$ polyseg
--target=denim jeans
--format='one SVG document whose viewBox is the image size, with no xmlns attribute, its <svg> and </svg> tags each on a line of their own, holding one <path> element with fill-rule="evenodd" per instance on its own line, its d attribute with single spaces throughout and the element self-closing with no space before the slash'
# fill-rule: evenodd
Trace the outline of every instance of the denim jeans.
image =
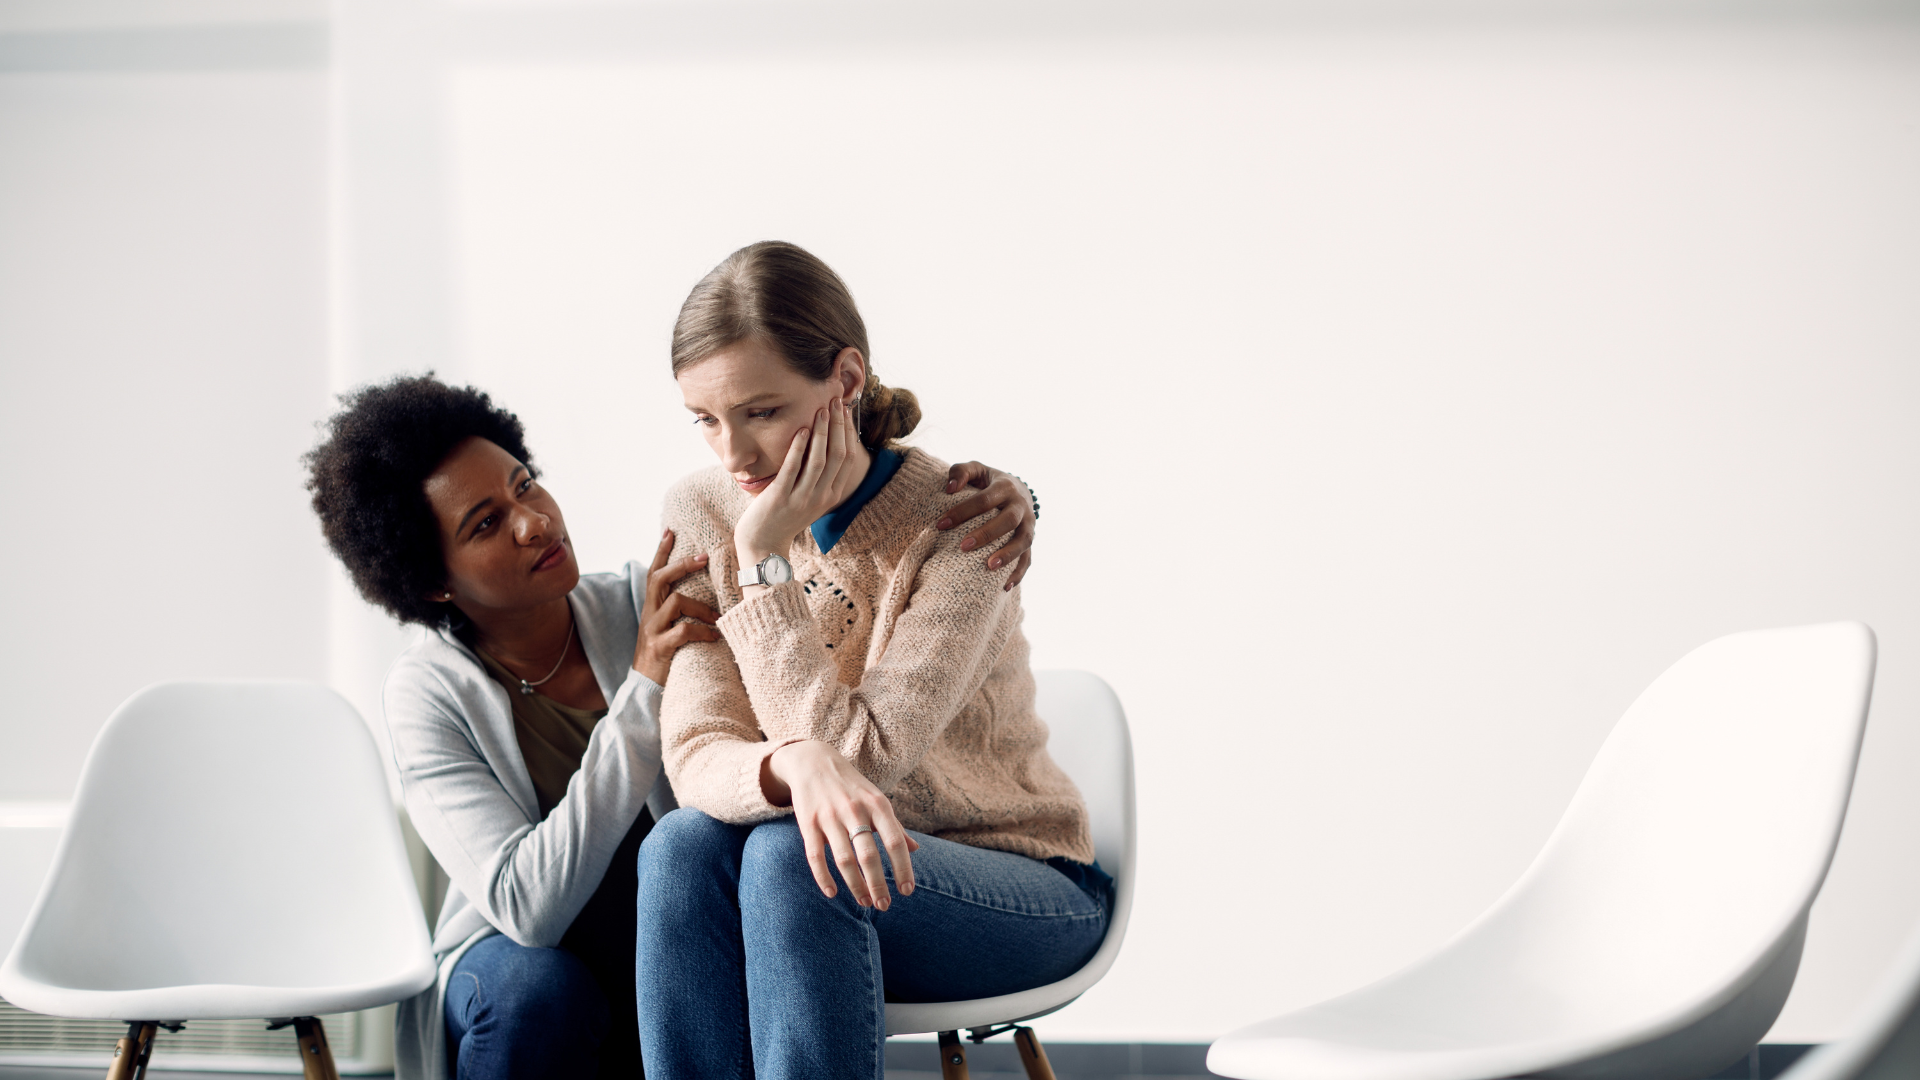
<svg viewBox="0 0 1920 1080">
<path fill-rule="evenodd" d="M 635 869 L 640 846 L 653 821 L 644 809 L 616 852 L 599 887 L 570 926 L 557 948 L 530 948 L 496 933 L 466 951 L 449 977 L 445 1007 L 448 1042 L 458 1080 L 637 1078 L 642 1075 L 633 995 L 635 951 L 634 923 Z"/>
<path fill-rule="evenodd" d="M 882 1079 L 885 1001 L 936 1001 L 978 998 L 1024 990 L 1063 978 L 1083 965 L 1103 939 L 1109 914 L 1106 889 L 1085 890 L 1042 861 L 915 834 L 914 894 L 894 897 L 888 912 L 857 906 L 843 882 L 835 898 L 824 897 L 808 870 L 799 829 L 790 817 L 751 826 L 730 825 L 683 807 L 659 821 L 643 846 L 639 860 L 637 998 L 641 1042 L 654 1080 L 758 1077 L 762 1080 Z"/>
</svg>

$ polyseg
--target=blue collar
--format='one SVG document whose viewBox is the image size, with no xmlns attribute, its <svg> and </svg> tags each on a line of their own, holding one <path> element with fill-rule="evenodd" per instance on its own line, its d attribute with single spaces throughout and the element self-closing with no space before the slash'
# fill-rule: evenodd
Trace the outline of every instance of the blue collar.
<svg viewBox="0 0 1920 1080">
<path fill-rule="evenodd" d="M 859 487 L 847 500 L 811 524 L 810 529 L 821 553 L 826 553 L 839 541 L 861 510 L 890 480 L 904 460 L 903 455 L 893 449 L 883 448 L 873 453 L 869 470 Z"/>
</svg>

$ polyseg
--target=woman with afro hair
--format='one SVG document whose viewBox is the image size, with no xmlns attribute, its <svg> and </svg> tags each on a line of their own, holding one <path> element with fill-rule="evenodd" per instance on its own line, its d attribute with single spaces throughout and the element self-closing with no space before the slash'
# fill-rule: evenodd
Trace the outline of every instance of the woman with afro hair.
<svg viewBox="0 0 1920 1080">
<path fill-rule="evenodd" d="M 382 703 L 407 812 L 450 883 L 432 939 L 440 970 L 436 986 L 400 1006 L 396 1070 L 403 1079 L 637 1076 L 641 1073 L 635 1001 L 636 854 L 653 821 L 677 805 L 662 772 L 658 714 L 672 656 L 686 642 L 718 640 L 717 612 L 672 587 L 705 569 L 705 554 L 667 563 L 676 538 L 665 534 L 650 564 L 583 576 L 559 504 L 540 482 L 520 421 L 477 389 L 446 385 L 430 375 L 398 378 L 348 393 L 306 461 L 313 504 L 328 542 L 365 599 L 422 631 L 389 670 Z M 1027 568 L 1033 529 L 1029 491 L 971 461 L 949 471 L 946 490 L 985 489 L 945 518 L 954 523 L 998 509 L 967 546 L 983 552 L 1011 532 L 995 563 L 1018 557 L 1015 579 Z"/>
</svg>

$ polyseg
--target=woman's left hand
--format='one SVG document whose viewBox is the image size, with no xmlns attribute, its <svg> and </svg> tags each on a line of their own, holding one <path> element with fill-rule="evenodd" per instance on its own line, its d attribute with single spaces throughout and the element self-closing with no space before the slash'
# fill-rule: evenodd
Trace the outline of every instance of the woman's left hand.
<svg viewBox="0 0 1920 1080">
<path fill-rule="evenodd" d="M 892 903 L 880 854 L 884 847 L 901 895 L 910 895 L 915 887 L 910 855 L 919 847 L 899 821 L 889 798 L 830 745 L 814 739 L 785 744 L 763 760 L 762 792 L 776 805 L 790 805 L 802 834 L 808 865 L 819 888 L 830 899 L 837 891 L 828 862 L 828 853 L 858 906 L 887 910 Z"/>
<path fill-rule="evenodd" d="M 1011 532 L 1009 540 L 987 560 L 988 569 L 995 570 L 1012 562 L 1014 569 L 1004 587 L 1009 591 L 1023 579 L 1031 565 L 1033 544 L 1037 525 L 1029 491 L 1007 474 L 973 460 L 950 466 L 946 493 L 953 494 L 966 485 L 984 490 L 956 506 L 936 523 L 936 529 L 945 530 L 994 509 L 1001 511 L 962 540 L 962 551 L 976 550 Z"/>
<path fill-rule="evenodd" d="M 785 555 L 793 537 L 852 494 L 863 477 L 853 465 L 855 437 L 845 405 L 836 398 L 825 409 L 817 411 L 810 426 L 796 433 L 777 475 L 753 500 L 734 528 L 735 550 L 742 567 L 752 565 L 770 551 Z"/>
</svg>

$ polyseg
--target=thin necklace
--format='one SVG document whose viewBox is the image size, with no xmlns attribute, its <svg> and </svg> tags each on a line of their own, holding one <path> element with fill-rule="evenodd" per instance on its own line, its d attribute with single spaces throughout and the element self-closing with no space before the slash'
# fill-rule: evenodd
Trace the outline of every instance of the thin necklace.
<svg viewBox="0 0 1920 1080">
<path fill-rule="evenodd" d="M 574 623 L 570 617 L 566 642 L 555 666 L 546 676 L 539 680 L 530 682 L 524 678 L 520 678 L 519 692 L 524 695 L 531 695 L 535 692 L 534 688 L 538 687 L 551 680 L 559 671 L 569 651 L 574 631 Z M 502 661 L 501 667 L 506 667 Z M 508 674 L 513 674 L 510 669 Z M 496 662 L 500 662 L 496 656 Z"/>
</svg>

